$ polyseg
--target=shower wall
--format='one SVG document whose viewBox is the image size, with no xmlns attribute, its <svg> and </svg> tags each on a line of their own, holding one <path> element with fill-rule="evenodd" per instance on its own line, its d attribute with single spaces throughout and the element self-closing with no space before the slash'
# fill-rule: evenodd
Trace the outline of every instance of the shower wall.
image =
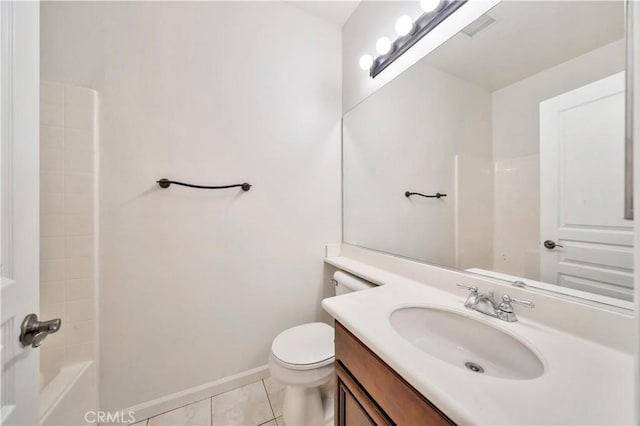
<svg viewBox="0 0 640 426">
<path fill-rule="evenodd" d="M 41 385 L 45 386 L 62 368 L 79 362 L 95 359 L 96 336 L 94 258 L 95 231 L 94 220 L 94 176 L 96 92 L 85 88 L 51 82 L 41 82 L 40 164 L 41 188 L 40 205 L 41 235 L 40 270 L 40 316 L 45 319 L 62 318 L 62 327 L 59 332 L 47 337 L 47 341 L 41 348 Z"/>
</svg>

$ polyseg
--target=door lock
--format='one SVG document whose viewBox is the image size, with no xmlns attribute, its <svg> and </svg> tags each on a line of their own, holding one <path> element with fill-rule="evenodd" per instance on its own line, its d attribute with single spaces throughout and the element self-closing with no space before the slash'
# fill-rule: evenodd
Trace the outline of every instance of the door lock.
<svg viewBox="0 0 640 426">
<path fill-rule="evenodd" d="M 546 240 L 543 244 L 545 248 L 550 249 L 550 250 L 556 248 L 556 247 L 563 248 L 563 246 L 554 242 L 555 241 L 550 240 Z"/>
<path fill-rule="evenodd" d="M 39 347 L 47 336 L 47 335 L 55 333 L 61 328 L 61 319 L 55 319 L 47 321 L 39 321 L 38 316 L 33 313 L 26 316 L 21 325 L 21 333 L 19 339 L 23 346 L 28 346 L 30 345 L 34 348 Z"/>
</svg>

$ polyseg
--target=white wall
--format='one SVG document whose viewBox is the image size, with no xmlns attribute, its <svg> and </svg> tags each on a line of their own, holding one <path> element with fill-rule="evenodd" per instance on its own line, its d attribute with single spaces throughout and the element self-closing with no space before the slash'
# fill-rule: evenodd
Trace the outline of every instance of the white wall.
<svg viewBox="0 0 640 426">
<path fill-rule="evenodd" d="M 103 410 L 126 407 L 265 364 L 272 338 L 284 328 L 319 318 L 321 298 L 331 290 L 324 275 L 323 256 L 324 243 L 340 239 L 340 166 L 341 66 L 339 29 L 286 5 L 274 2 L 148 3 L 43 3 L 42 7 L 42 78 L 94 87 L 100 95 L 100 157 L 101 403 Z M 163 191 L 153 182 L 163 177 L 208 184 L 251 182 L 251 191 L 206 191 L 175 187 Z"/>
<path fill-rule="evenodd" d="M 624 40 L 619 40 L 536 74 L 494 92 L 493 97 L 493 124 L 494 130 L 493 154 L 495 161 L 539 153 L 539 102 L 624 70 Z"/>
<path fill-rule="evenodd" d="M 42 346 L 40 368 L 45 383 L 49 382 L 62 368 L 83 361 L 94 360 L 96 352 L 96 325 L 94 261 L 94 176 L 95 116 L 96 92 L 89 89 L 52 82 L 42 82 L 40 86 L 40 178 L 41 182 L 40 191 L 40 312 L 43 319 L 61 318 L 63 326 L 58 332 L 48 337 L 46 344 Z"/>
<path fill-rule="evenodd" d="M 345 115 L 343 135 L 344 199 L 344 242 L 450 267 L 490 266 L 492 206 L 491 199 L 491 97 L 488 91 L 476 85 L 430 67 L 421 61 L 361 103 Z M 417 196 L 407 199 L 404 195 L 405 191 L 434 194 L 439 191 L 449 196 L 439 199 L 427 199 Z"/>
<path fill-rule="evenodd" d="M 493 270 L 537 280 L 539 268 L 540 215 L 539 186 L 539 108 L 540 102 L 624 70 L 624 40 L 619 40 L 522 80 L 492 93 L 493 158 L 495 162 L 494 193 L 494 239 Z"/>
</svg>

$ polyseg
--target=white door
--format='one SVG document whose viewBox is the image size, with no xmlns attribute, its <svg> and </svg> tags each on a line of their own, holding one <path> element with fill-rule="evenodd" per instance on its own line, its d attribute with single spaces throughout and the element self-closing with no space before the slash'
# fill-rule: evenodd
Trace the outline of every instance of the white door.
<svg viewBox="0 0 640 426">
<path fill-rule="evenodd" d="M 1 1 L 0 6 L 0 127 L 1 140 L 0 163 L 1 180 L 0 193 L 2 202 L 0 210 L 1 274 L 1 354 L 2 370 L 0 395 L 2 424 L 20 424 L 35 425 L 39 423 L 38 395 L 39 363 L 38 351 L 30 347 L 23 347 L 19 341 L 21 323 L 27 314 L 38 312 L 39 249 L 39 63 L 39 4 L 35 2 L 15 2 Z"/>
<path fill-rule="evenodd" d="M 540 174 L 541 184 L 540 269 L 542 281 L 594 293 L 631 300 L 633 293 L 633 223 L 623 219 L 624 207 L 624 176 L 625 84 L 624 73 L 619 73 L 540 103 Z"/>
</svg>

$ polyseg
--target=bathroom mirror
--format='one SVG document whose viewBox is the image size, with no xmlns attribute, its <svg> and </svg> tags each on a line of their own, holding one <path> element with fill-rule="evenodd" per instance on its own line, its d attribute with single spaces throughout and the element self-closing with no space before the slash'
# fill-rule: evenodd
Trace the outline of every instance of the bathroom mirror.
<svg viewBox="0 0 640 426">
<path fill-rule="evenodd" d="M 485 275 L 515 283 L 619 306 L 629 306 L 632 298 L 633 222 L 624 219 L 625 34 L 624 1 L 504 1 L 345 114 L 343 120 L 343 242 L 439 265 Z"/>
</svg>

